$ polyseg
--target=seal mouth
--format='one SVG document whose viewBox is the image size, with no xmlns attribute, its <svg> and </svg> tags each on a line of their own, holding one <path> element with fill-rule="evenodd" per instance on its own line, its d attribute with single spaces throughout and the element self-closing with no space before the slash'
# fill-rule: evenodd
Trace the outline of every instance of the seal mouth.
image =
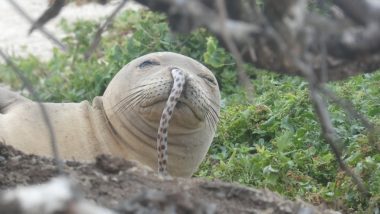
<svg viewBox="0 0 380 214">
<path fill-rule="evenodd" d="M 190 111 L 180 111 L 183 109 L 189 109 L 192 114 L 193 117 L 194 115 L 196 119 L 200 121 L 204 121 L 204 117 L 194 108 L 196 108 L 195 106 L 191 104 L 191 102 L 181 97 L 178 101 L 175 107 L 174 114 L 175 114 L 178 112 L 185 113 Z M 142 109 L 146 109 L 151 108 L 155 106 L 162 106 L 162 109 L 159 111 L 162 112 L 168 98 L 164 99 L 156 100 L 155 102 L 142 104 L 140 106 Z"/>
</svg>

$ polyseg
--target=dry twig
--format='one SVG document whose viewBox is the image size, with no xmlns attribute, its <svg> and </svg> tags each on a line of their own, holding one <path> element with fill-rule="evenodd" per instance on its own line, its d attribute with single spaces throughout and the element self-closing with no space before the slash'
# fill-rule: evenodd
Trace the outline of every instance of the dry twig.
<svg viewBox="0 0 380 214">
<path fill-rule="evenodd" d="M 350 176 L 353 182 L 358 188 L 364 197 L 370 197 L 370 193 L 364 184 L 363 180 L 352 171 L 346 164 L 342 158 L 341 145 L 338 138 L 333 125 L 331 121 L 329 113 L 327 109 L 327 105 L 326 101 L 322 99 L 320 89 L 324 87 L 320 83 L 309 65 L 304 63 L 297 59 L 295 60 L 304 72 L 307 77 L 309 84 L 310 97 L 317 116 L 321 125 L 321 129 L 323 137 L 329 145 L 338 163 L 340 168 L 346 173 L 346 175 Z"/>
<path fill-rule="evenodd" d="M 29 31 L 29 35 L 30 34 L 37 28 L 39 28 L 42 26 L 50 20 L 57 16 L 60 12 L 62 8 L 63 8 L 65 4 L 65 0 L 55 0 L 51 6 L 38 18 L 36 22 L 33 23 Z"/>
<path fill-rule="evenodd" d="M 244 68 L 244 63 L 242 59 L 241 55 L 235 43 L 232 39 L 229 31 L 226 31 L 226 26 L 224 25 L 228 22 L 225 21 L 228 19 L 226 11 L 225 2 L 224 0 L 217 0 L 217 6 L 220 17 L 219 20 L 221 32 L 221 36 L 223 40 L 226 44 L 228 48 L 228 49 L 232 54 L 236 62 L 237 68 L 238 78 L 239 84 L 243 86 L 245 88 L 247 95 L 248 100 L 252 103 L 254 96 L 254 88 L 251 81 Z"/>
<path fill-rule="evenodd" d="M 63 163 L 60 157 L 55 135 L 54 128 L 48 115 L 47 111 L 45 107 L 40 101 L 39 97 L 37 93 L 34 89 L 30 81 L 25 77 L 23 73 L 9 57 L 0 49 L 0 55 L 4 60 L 9 67 L 15 72 L 18 77 L 23 83 L 30 94 L 38 105 L 41 111 L 43 118 L 44 121 L 48 130 L 50 141 L 52 148 L 53 155 L 57 165 L 57 168 L 60 174 L 63 174 L 64 170 L 63 169 Z"/>
<path fill-rule="evenodd" d="M 100 42 L 102 34 L 107 27 L 111 24 L 113 20 L 120 10 L 124 7 L 128 0 L 122 0 L 120 4 L 114 10 L 111 14 L 106 20 L 98 29 L 90 46 L 84 56 L 86 60 L 87 59 L 90 58 L 92 54 L 96 49 Z"/>
<path fill-rule="evenodd" d="M 39 25 L 35 27 L 48 39 L 58 46 L 61 50 L 66 51 L 67 49 L 65 45 L 60 42 L 57 38 L 46 30 L 44 28 L 42 25 L 40 27 Z M 34 23 L 34 21 L 16 2 L 12 0 L 8 0 L 9 2 L 19 13 L 21 15 L 26 19 L 33 25 Z"/>
</svg>

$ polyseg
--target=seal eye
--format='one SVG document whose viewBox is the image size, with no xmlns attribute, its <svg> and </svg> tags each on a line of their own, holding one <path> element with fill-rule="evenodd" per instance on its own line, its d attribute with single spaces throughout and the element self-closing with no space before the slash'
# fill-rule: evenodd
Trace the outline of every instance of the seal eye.
<svg viewBox="0 0 380 214">
<path fill-rule="evenodd" d="M 160 63 L 156 61 L 151 60 L 147 60 L 138 65 L 139 68 L 141 69 L 149 66 L 160 65 Z"/>
<path fill-rule="evenodd" d="M 207 83 L 208 82 L 210 84 L 215 86 L 216 84 L 215 80 L 211 77 L 207 76 L 203 76 L 203 79 L 205 79 Z"/>
</svg>

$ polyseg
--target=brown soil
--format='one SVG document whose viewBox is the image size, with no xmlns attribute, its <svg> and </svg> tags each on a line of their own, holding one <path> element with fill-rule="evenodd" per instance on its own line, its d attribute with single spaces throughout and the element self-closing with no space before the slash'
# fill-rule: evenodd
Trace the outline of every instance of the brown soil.
<svg viewBox="0 0 380 214">
<path fill-rule="evenodd" d="M 164 179 L 157 176 L 151 171 L 132 162 L 100 155 L 95 163 L 66 162 L 64 170 L 78 185 L 87 199 L 93 200 L 100 205 L 116 210 L 122 213 L 165 213 L 169 210 L 176 211 L 168 213 L 215 213 L 260 213 L 334 213 L 334 212 L 315 207 L 300 201 L 292 201 L 284 199 L 278 195 L 267 190 L 258 190 L 235 184 L 231 184 L 218 181 L 207 181 L 203 179 L 194 178 L 188 179 L 180 178 Z M 55 165 L 51 159 L 39 157 L 34 155 L 26 155 L 7 146 L 0 145 L 0 190 L 5 190 L 20 185 L 37 184 L 48 181 L 49 179 L 58 175 Z"/>
</svg>

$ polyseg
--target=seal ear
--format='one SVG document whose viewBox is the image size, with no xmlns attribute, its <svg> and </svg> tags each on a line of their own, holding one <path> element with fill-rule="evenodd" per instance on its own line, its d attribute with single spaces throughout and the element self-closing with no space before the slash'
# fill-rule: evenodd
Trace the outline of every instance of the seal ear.
<svg viewBox="0 0 380 214">
<path fill-rule="evenodd" d="M 13 105 L 21 102 L 28 101 L 28 99 L 22 96 L 15 92 L 13 92 L 3 87 L 0 87 L 0 114 L 5 114 L 11 107 Z"/>
</svg>

